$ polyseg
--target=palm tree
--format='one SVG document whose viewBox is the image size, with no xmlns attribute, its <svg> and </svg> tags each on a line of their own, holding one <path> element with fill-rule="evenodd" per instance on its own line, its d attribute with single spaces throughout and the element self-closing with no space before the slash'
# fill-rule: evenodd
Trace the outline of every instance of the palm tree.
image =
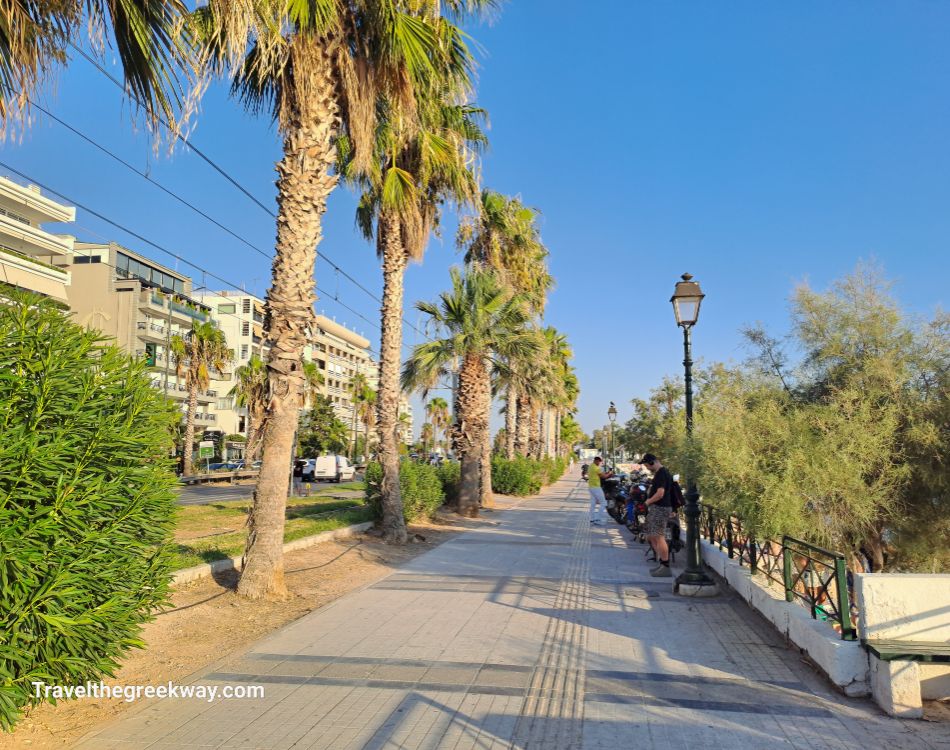
<svg viewBox="0 0 950 750">
<path fill-rule="evenodd" d="M 469 87 L 469 66 L 427 90 L 417 99 L 418 110 L 411 119 L 385 101 L 380 105 L 384 118 L 379 131 L 374 169 L 355 178 L 365 187 L 356 218 L 367 239 L 375 238 L 377 254 L 382 263 L 384 277 L 379 378 L 378 421 L 383 479 L 381 485 L 383 532 L 389 542 L 404 543 L 407 538 L 400 493 L 398 447 L 395 433 L 399 396 L 399 370 L 402 341 L 402 318 L 405 268 L 410 260 L 421 261 L 433 226 L 438 223 L 440 208 L 447 201 L 462 203 L 475 199 L 478 184 L 470 168 L 473 153 L 485 140 L 479 122 L 483 115 L 482 111 L 457 100 Z"/>
<path fill-rule="evenodd" d="M 80 36 L 88 30 L 96 43 L 110 32 L 125 80 L 125 91 L 144 111 L 150 125 L 155 126 L 161 117 L 175 123 L 186 99 L 186 81 L 193 73 L 189 30 L 183 26 L 189 10 L 182 0 L 144 3 L 139 0 L 9 0 L 3 4 L 0 54 L 0 128 L 15 122 L 29 123 L 30 98 L 36 98 L 36 92 L 70 56 L 69 46 L 82 43 Z"/>
<path fill-rule="evenodd" d="M 357 447 L 357 425 L 359 405 L 365 393 L 369 387 L 367 377 L 362 372 L 358 372 L 350 378 L 347 389 L 351 399 L 352 411 L 352 447 L 351 456 L 355 463 Z"/>
<path fill-rule="evenodd" d="M 470 267 L 465 274 L 455 267 L 451 271 L 452 290 L 442 293 L 437 303 L 418 302 L 416 308 L 426 314 L 439 332 L 439 338 L 417 345 L 403 368 L 402 383 L 407 390 L 430 387 L 440 378 L 448 374 L 448 368 L 458 357 L 461 361 L 457 399 L 459 433 L 456 443 L 462 464 L 458 513 L 472 517 L 477 516 L 483 472 L 490 471 L 482 462 L 482 449 L 488 429 L 491 400 L 489 367 L 495 358 L 511 356 L 513 352 L 524 349 L 538 353 L 537 340 L 528 330 L 530 315 L 525 296 L 513 294 L 491 269 Z"/>
<path fill-rule="evenodd" d="M 192 475 L 192 456 L 198 391 L 208 387 L 212 370 L 221 372 L 232 359 L 232 352 L 228 347 L 224 333 L 211 322 L 200 323 L 194 320 L 190 331 L 183 337 L 179 335 L 173 336 L 170 342 L 170 350 L 175 359 L 177 377 L 184 378 L 188 394 L 188 405 L 183 449 L 184 457 L 183 473 L 186 477 Z"/>
<path fill-rule="evenodd" d="M 364 390 L 358 404 L 359 416 L 364 426 L 364 444 L 365 458 L 368 459 L 370 452 L 369 442 L 370 440 L 370 431 L 375 422 L 377 392 L 368 386 Z"/>
<path fill-rule="evenodd" d="M 300 406 L 312 406 L 316 401 L 319 396 L 323 394 L 323 387 L 325 379 L 317 363 L 312 361 L 302 360 L 303 381 L 303 386 L 301 394 Z"/>
<path fill-rule="evenodd" d="M 442 434 L 443 450 L 445 450 L 446 433 L 450 423 L 451 415 L 449 405 L 445 399 L 441 397 L 435 397 L 430 400 L 426 406 L 426 414 L 434 429 Z"/>
<path fill-rule="evenodd" d="M 554 281 L 546 269 L 547 250 L 541 240 L 537 223 L 539 212 L 523 205 L 519 198 L 512 198 L 490 190 L 483 190 L 477 216 L 465 218 L 460 224 L 457 240 L 460 247 L 467 247 L 466 261 L 496 269 L 501 279 L 515 291 L 525 296 L 534 312 L 539 315 L 543 312 L 547 294 Z M 523 423 L 527 416 L 526 412 L 517 408 L 521 378 L 514 377 L 508 382 L 512 393 L 506 393 L 506 403 L 514 405 L 514 409 L 506 408 L 506 425 L 509 421 L 508 412 L 514 411 L 510 418 L 515 423 L 507 443 L 517 443 L 517 423 L 519 418 Z M 490 465 L 491 447 L 490 436 L 486 436 L 482 450 L 483 460 Z M 491 488 L 487 486 L 482 489 L 485 496 L 490 496 Z M 490 470 L 482 474 L 490 479 Z"/>
<path fill-rule="evenodd" d="M 356 169 L 367 169 L 375 157 L 376 105 L 382 96 L 413 111 L 417 86 L 459 65 L 458 54 L 468 57 L 462 33 L 446 20 L 431 18 L 435 0 L 257 0 L 253 3 L 210 0 L 193 13 L 193 26 L 201 43 L 203 64 L 210 75 L 230 75 L 233 91 L 251 112 L 271 114 L 283 139 L 283 156 L 277 167 L 278 207 L 276 248 L 267 300 L 269 354 L 267 363 L 272 395 L 268 409 L 262 466 L 256 490 L 238 593 L 251 598 L 285 594 L 282 552 L 287 484 L 303 374 L 299 362 L 313 314 L 314 291 L 313 272 L 328 198 L 340 179 L 334 168 L 344 159 Z M 451 12 L 463 12 L 472 0 L 448 0 L 443 5 Z"/>
<path fill-rule="evenodd" d="M 433 423 L 427 422 L 422 425 L 420 432 L 420 439 L 423 445 L 423 450 L 428 458 L 429 453 L 429 447 L 433 442 L 435 433 Z"/>
<path fill-rule="evenodd" d="M 233 398 L 236 405 L 244 408 L 248 411 L 247 426 L 247 440 L 245 454 L 245 460 L 249 463 L 256 459 L 262 434 L 263 420 L 268 398 L 268 378 L 264 361 L 256 355 L 252 355 L 248 362 L 235 370 L 236 385 L 229 391 L 229 396 Z"/>
</svg>

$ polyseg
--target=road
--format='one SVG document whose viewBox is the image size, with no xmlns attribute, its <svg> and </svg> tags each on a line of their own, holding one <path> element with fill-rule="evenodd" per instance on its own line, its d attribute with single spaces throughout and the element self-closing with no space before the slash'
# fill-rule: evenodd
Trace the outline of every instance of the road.
<svg viewBox="0 0 950 750">
<path fill-rule="evenodd" d="M 253 498 L 254 482 L 249 483 L 232 485 L 226 484 L 204 484 L 185 486 L 178 489 L 179 498 L 178 503 L 184 505 L 197 505 L 225 501 L 233 501 Z"/>
</svg>

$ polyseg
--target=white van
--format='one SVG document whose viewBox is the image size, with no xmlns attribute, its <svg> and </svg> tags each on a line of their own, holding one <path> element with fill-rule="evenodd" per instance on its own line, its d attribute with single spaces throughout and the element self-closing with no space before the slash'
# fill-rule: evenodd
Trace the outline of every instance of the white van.
<svg viewBox="0 0 950 750">
<path fill-rule="evenodd" d="M 316 458 L 313 470 L 313 478 L 317 481 L 332 481 L 339 482 L 352 480 L 355 475 L 355 468 L 350 464 L 345 456 L 335 455 L 324 455 Z"/>
</svg>

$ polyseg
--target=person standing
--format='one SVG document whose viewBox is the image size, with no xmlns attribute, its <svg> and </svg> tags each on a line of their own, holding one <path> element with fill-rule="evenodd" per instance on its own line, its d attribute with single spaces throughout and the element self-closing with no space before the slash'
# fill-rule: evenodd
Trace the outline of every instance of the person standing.
<svg viewBox="0 0 950 750">
<path fill-rule="evenodd" d="M 646 528 L 646 535 L 655 553 L 658 566 L 650 571 L 652 577 L 672 577 L 669 562 L 669 551 L 665 535 L 665 531 L 671 515 L 671 495 L 673 480 L 669 472 L 654 455 L 648 453 L 641 459 L 641 463 L 654 473 L 646 502 L 648 509 Z"/>
<path fill-rule="evenodd" d="M 603 459 L 598 455 L 588 468 L 587 475 L 589 490 L 591 498 L 589 512 L 591 524 L 605 526 L 606 499 L 601 484 L 601 480 L 613 476 L 613 472 L 602 473 L 601 466 Z"/>
</svg>

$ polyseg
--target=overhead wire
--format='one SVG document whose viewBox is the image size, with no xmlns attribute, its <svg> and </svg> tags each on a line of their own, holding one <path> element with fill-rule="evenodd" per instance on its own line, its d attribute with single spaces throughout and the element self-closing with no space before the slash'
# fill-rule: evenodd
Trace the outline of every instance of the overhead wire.
<svg viewBox="0 0 950 750">
<path fill-rule="evenodd" d="M 36 185 L 51 194 L 58 196 L 68 203 L 82 209 L 87 213 L 184 264 L 205 276 L 216 280 L 232 289 L 239 289 L 243 286 L 224 278 L 210 270 L 199 265 L 179 254 L 150 239 L 81 202 L 7 163 L 0 159 L 0 167 Z M 379 323 L 373 321 L 335 296 L 315 284 L 315 288 L 319 293 L 323 294 L 373 327 L 379 329 Z"/>
<path fill-rule="evenodd" d="M 173 137 L 193 152 L 273 219 L 277 219 L 277 214 L 265 205 L 238 181 L 200 149 L 186 136 L 159 114 L 157 119 Z M 381 305 L 382 299 L 336 263 L 324 251 L 317 253 L 317 258 L 328 264 L 338 273 Z M 89 54 L 71 42 L 70 46 L 122 91 L 143 106 L 142 101 L 126 90 L 122 83 Z M 103 147 L 53 115 L 49 115 L 55 120 L 133 170 L 141 176 L 160 187 L 166 192 L 171 192 Z M 238 236 L 184 200 L 175 195 L 178 200 L 192 208 L 232 235 Z M 427 340 L 425 333 L 404 317 L 403 322 Z M 272 257 L 247 241 L 239 237 L 243 242 L 268 258 Z M 40 110 L 49 114 L 46 110 L 32 102 Z"/>
</svg>

